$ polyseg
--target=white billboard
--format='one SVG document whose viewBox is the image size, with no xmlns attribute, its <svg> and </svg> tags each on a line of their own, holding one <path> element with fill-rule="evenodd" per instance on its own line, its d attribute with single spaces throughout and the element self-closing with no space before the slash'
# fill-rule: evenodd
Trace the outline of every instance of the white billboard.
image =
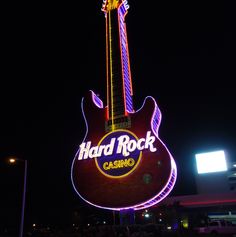
<svg viewBox="0 0 236 237">
<path fill-rule="evenodd" d="M 225 154 L 223 150 L 218 151 L 211 152 L 196 154 L 195 157 L 196 158 L 197 170 L 198 174 L 208 173 L 217 172 L 227 171 L 227 166 L 226 161 Z"/>
</svg>

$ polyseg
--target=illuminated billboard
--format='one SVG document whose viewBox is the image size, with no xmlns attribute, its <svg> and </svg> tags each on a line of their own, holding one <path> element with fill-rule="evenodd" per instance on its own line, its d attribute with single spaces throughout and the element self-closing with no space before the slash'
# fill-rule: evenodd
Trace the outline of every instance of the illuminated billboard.
<svg viewBox="0 0 236 237">
<path fill-rule="evenodd" d="M 221 151 L 217 151 L 204 153 L 197 154 L 195 155 L 197 167 L 197 171 L 199 174 L 208 173 L 218 172 L 227 171 L 227 166 L 226 161 L 225 154 L 223 150 L 219 150 Z"/>
<path fill-rule="evenodd" d="M 81 107 L 86 127 L 86 133 L 84 139 L 80 145 L 72 163 L 71 174 L 71 178 L 73 186 L 76 192 L 83 200 L 92 205 L 101 208 L 113 210 L 133 209 L 137 210 L 149 207 L 158 203 L 164 199 L 171 191 L 175 184 L 177 176 L 177 170 L 175 162 L 171 154 L 164 143 L 160 140 L 158 132 L 161 121 L 161 112 L 154 98 L 150 96 L 146 97 L 141 108 L 136 111 L 133 107 L 133 94 L 126 29 L 125 18 L 129 7 L 126 0 L 116 0 L 110 1 L 104 0 L 102 10 L 105 14 L 106 26 L 106 43 L 107 95 L 106 107 L 103 102 L 93 91 L 89 91 L 87 95 L 82 99 Z"/>
</svg>

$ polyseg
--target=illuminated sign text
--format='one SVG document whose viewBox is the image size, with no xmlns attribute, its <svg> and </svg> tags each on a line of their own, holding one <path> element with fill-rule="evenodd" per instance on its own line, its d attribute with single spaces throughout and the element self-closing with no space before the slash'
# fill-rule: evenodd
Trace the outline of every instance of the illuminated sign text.
<svg viewBox="0 0 236 237">
<path fill-rule="evenodd" d="M 126 167 L 131 167 L 135 165 L 135 160 L 132 158 L 128 158 L 130 159 L 119 160 L 115 160 L 113 163 L 112 161 L 108 162 L 104 162 L 103 165 L 103 169 L 105 170 L 116 169 Z"/>
<path fill-rule="evenodd" d="M 140 151 L 145 150 L 143 149 L 148 149 L 152 152 L 155 152 L 156 150 L 153 143 L 155 142 L 155 136 L 152 136 L 150 131 L 148 131 L 145 138 L 141 138 L 137 140 L 129 138 L 131 137 L 127 135 L 127 134 L 116 137 L 111 138 L 109 143 L 105 145 L 100 145 L 91 147 L 91 141 L 89 141 L 80 145 L 80 151 L 78 156 L 78 160 L 80 160 L 90 158 L 97 158 L 103 156 L 108 156 L 116 154 L 121 154 L 126 157 L 130 155 L 130 153 L 136 150 L 136 149 Z"/>
</svg>

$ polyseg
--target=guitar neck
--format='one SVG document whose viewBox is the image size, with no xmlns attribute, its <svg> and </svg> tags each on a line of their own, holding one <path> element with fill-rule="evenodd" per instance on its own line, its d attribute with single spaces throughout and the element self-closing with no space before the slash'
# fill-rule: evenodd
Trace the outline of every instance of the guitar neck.
<svg viewBox="0 0 236 237">
<path fill-rule="evenodd" d="M 119 117 L 127 116 L 127 112 L 133 112 L 132 93 L 132 88 L 130 68 L 129 59 L 127 39 L 126 30 L 126 26 L 124 20 L 127 9 L 121 4 L 119 8 L 110 10 L 106 14 L 106 56 L 107 78 L 107 98 L 108 112 L 107 116 L 109 120 L 113 120 Z"/>
</svg>

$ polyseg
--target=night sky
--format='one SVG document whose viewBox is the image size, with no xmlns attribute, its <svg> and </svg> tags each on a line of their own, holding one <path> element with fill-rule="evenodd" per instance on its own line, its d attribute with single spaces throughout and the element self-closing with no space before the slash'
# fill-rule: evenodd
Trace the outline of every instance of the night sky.
<svg viewBox="0 0 236 237">
<path fill-rule="evenodd" d="M 1 33 L 1 59 L 0 104 L 1 117 L 0 122 L 0 182 L 1 188 L 0 221 L 6 223 L 12 222 L 18 224 L 22 188 L 23 170 L 22 164 L 11 166 L 5 162 L 7 157 L 14 156 L 28 160 L 28 185 L 26 207 L 26 218 L 28 223 L 41 222 L 50 223 L 54 221 L 61 222 L 69 219 L 74 208 L 86 206 L 79 198 L 73 189 L 70 178 L 70 169 L 73 158 L 85 134 L 85 129 L 80 106 L 81 99 L 86 92 L 92 88 L 105 103 L 106 84 L 105 71 L 105 22 L 103 12 L 99 11 L 103 1 L 85 1 L 78 4 L 58 3 L 47 5 L 40 4 L 10 5 L 3 8 L 4 12 Z M 176 161 L 178 169 L 178 178 L 177 183 L 171 195 L 191 194 L 195 192 L 193 174 L 195 170 L 194 157 L 195 153 L 220 149 L 226 150 L 228 159 L 236 162 L 236 118 L 235 105 L 236 99 L 234 81 L 236 77 L 235 69 L 236 41 L 234 8 L 229 3 L 200 1 L 192 3 L 166 2 L 157 2 L 146 5 L 141 1 L 129 0 L 130 9 L 126 17 L 132 76 L 133 80 L 135 111 L 141 106 L 146 96 L 150 95 L 155 98 L 163 116 L 159 132 L 160 139 L 166 144 Z"/>
</svg>

